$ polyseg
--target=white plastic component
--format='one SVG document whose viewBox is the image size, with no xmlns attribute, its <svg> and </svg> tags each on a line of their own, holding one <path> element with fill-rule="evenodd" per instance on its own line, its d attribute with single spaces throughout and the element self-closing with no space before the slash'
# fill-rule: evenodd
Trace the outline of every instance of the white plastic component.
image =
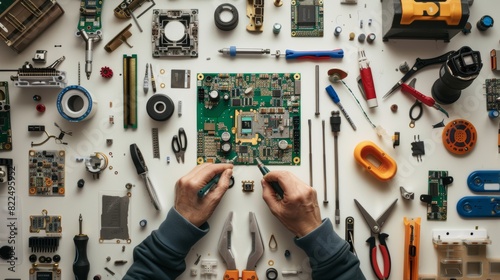
<svg viewBox="0 0 500 280">
<path fill-rule="evenodd" d="M 56 103 L 57 108 L 61 116 L 65 119 L 71 122 L 78 122 L 86 120 L 92 118 L 95 113 L 97 109 L 97 103 L 93 99 L 91 94 L 86 89 L 81 86 L 77 85 L 72 85 L 63 89 L 59 94 Z"/>
<path fill-rule="evenodd" d="M 205 279 L 209 280 L 211 279 L 216 279 L 217 274 L 217 270 L 216 270 L 218 263 L 218 261 L 216 260 L 201 260 L 200 264 L 201 266 L 201 271 L 200 273 L 201 279 Z"/>
<path fill-rule="evenodd" d="M 445 230 L 443 229 L 432 230 L 433 243 L 437 245 L 458 244 L 463 244 L 461 243 L 478 245 L 481 244 L 491 244 L 491 241 L 488 236 L 486 229 L 472 229 L 474 230 L 457 229 Z"/>
<path fill-rule="evenodd" d="M 190 271 L 190 275 L 194 277 L 198 275 L 198 270 L 195 268 L 191 268 Z"/>
<path fill-rule="evenodd" d="M 66 71 L 58 71 L 57 75 L 51 76 L 40 75 L 40 76 L 36 75 L 32 75 L 25 74 L 27 75 L 19 74 L 14 80 L 14 86 L 19 87 L 23 87 L 46 88 L 62 88 L 66 87 Z"/>
</svg>

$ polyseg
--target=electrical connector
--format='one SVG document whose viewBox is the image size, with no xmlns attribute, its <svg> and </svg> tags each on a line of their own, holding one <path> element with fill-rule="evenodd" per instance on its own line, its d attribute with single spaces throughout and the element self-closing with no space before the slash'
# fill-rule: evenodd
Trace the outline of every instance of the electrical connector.
<svg viewBox="0 0 500 280">
<path fill-rule="evenodd" d="M 339 111 L 332 111 L 331 114 L 330 120 L 331 130 L 334 134 L 338 134 L 338 133 L 340 130 L 341 120 Z"/>
</svg>

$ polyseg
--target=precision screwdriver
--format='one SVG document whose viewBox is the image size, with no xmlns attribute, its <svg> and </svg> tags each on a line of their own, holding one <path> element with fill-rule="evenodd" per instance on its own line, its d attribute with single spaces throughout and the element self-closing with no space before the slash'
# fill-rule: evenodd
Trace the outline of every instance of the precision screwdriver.
<svg viewBox="0 0 500 280">
<path fill-rule="evenodd" d="M 145 76 L 144 75 L 143 86 L 143 90 L 145 94 L 147 94 L 149 87 L 149 75 L 148 73 L 149 67 L 148 63 L 146 63 Z"/>
<path fill-rule="evenodd" d="M 79 234 L 74 236 L 73 240 L 75 245 L 76 251 L 75 259 L 73 263 L 73 272 L 75 276 L 75 280 L 87 280 L 90 269 L 90 265 L 89 261 L 87 257 L 87 250 L 86 250 L 89 238 L 86 234 L 82 234 L 82 223 L 83 221 L 81 213 L 79 219 Z"/>
<path fill-rule="evenodd" d="M 242 54 L 243 55 L 253 55 L 266 54 L 270 54 L 270 49 L 256 48 L 238 48 L 235 46 L 231 46 L 228 48 L 219 49 L 218 52 L 225 55 L 229 55 L 232 57 Z"/>
<path fill-rule="evenodd" d="M 340 102 L 340 99 L 338 95 L 334 89 L 330 84 L 327 88 L 326 86 L 326 91 L 333 101 L 337 105 L 344 116 L 353 129 L 354 130 L 356 130 L 356 126 L 355 125 L 343 106 Z"/>
<path fill-rule="evenodd" d="M 284 194 L 283 190 L 279 184 L 278 182 L 270 182 L 270 184 L 273 189 L 276 193 L 278 197 L 278 199 L 282 199 Z M 255 158 L 258 164 L 258 167 L 262 174 L 265 175 L 271 171 L 262 163 L 262 162 L 259 158 Z"/>
</svg>

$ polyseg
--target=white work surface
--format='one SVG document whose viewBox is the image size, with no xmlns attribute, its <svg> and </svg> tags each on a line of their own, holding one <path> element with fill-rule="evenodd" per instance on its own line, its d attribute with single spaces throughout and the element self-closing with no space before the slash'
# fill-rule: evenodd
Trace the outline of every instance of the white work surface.
<svg viewBox="0 0 500 280">
<path fill-rule="evenodd" d="M 364 242 L 370 235 L 369 230 L 353 201 L 357 199 L 376 219 L 395 199 L 399 199 L 397 206 L 382 230 L 390 235 L 387 241 L 392 258 L 392 279 L 400 279 L 403 273 L 404 217 L 422 217 L 420 265 L 419 274 L 437 274 L 437 254 L 432 244 L 430 232 L 434 229 L 471 229 L 477 226 L 487 229 L 493 244 L 489 246 L 488 257 L 500 257 L 495 250 L 500 242 L 497 219 L 463 219 L 456 213 L 455 204 L 461 197 L 474 194 L 467 187 L 466 178 L 474 170 L 498 168 L 497 136 L 498 122 L 487 118 L 483 85 L 485 79 L 496 77 L 490 69 L 489 51 L 498 47 L 500 32 L 497 25 L 486 32 L 479 32 L 474 24 L 483 16 L 499 9 L 497 1 L 474 1 L 469 20 L 474 25 L 470 35 L 460 33 L 449 42 L 400 40 L 383 43 L 381 27 L 382 10 L 380 1 L 359 0 L 357 5 L 342 5 L 337 1 L 324 1 L 324 38 L 291 38 L 290 33 L 290 0 L 278 9 L 271 0 L 266 1 L 264 32 L 252 34 L 246 31 L 245 0 L 227 1 L 238 7 L 240 20 L 236 29 L 229 32 L 218 31 L 214 23 L 214 9 L 226 1 L 204 0 L 178 1 L 158 1 L 154 9 L 199 8 L 199 58 L 153 59 L 151 53 L 151 10 L 139 19 L 143 33 L 133 24 L 129 41 L 133 48 L 122 45 L 112 53 L 107 53 L 102 47 L 132 20 L 122 21 L 114 17 L 113 10 L 119 2 L 105 1 L 103 9 L 103 27 L 104 39 L 95 46 L 93 72 L 89 82 L 84 73 L 84 41 L 74 35 L 78 19 L 79 0 L 65 0 L 60 2 L 66 12 L 62 18 L 21 54 L 16 54 L 2 43 L 0 47 L 1 68 L 17 68 L 32 58 L 36 49 L 48 50 L 47 65 L 63 55 L 67 58 L 58 69 L 67 71 L 69 85 L 78 83 L 77 63 L 81 62 L 81 85 L 90 91 L 99 104 L 96 115 L 90 120 L 79 123 L 69 123 L 58 114 L 55 103 L 59 89 L 38 90 L 15 87 L 9 82 L 12 111 L 13 151 L 2 153 L 0 157 L 13 158 L 16 169 L 16 183 L 22 216 L 22 227 L 18 237 L 24 243 L 22 264 L 16 266 L 15 273 L 8 271 L 6 266 L 0 266 L 2 278 L 28 279 L 31 264 L 28 260 L 29 215 L 39 215 L 44 208 L 52 215 L 61 214 L 63 234 L 57 253 L 61 255 L 62 279 L 72 279 L 72 264 L 75 253 L 72 237 L 78 233 L 78 214 L 83 216 L 83 232 L 89 235 L 88 253 L 91 266 L 89 279 L 99 273 L 106 279 L 115 279 L 103 269 L 108 267 L 116 273 L 115 278 L 121 278 L 132 263 L 133 248 L 159 226 L 174 203 L 174 187 L 176 180 L 196 166 L 196 74 L 204 72 L 217 73 L 289 72 L 301 74 L 301 166 L 268 166 L 272 170 L 281 169 L 291 171 L 304 181 L 309 182 L 308 118 L 312 120 L 313 180 L 323 217 L 334 219 L 334 163 L 333 138 L 329 123 L 330 111 L 339 109 L 327 95 L 324 89 L 329 83 L 326 72 L 331 68 L 342 68 L 350 73 L 346 81 L 366 109 L 355 82 L 358 74 L 357 47 L 363 47 L 370 62 L 378 96 L 378 107 L 367 111 L 373 122 L 382 126 L 392 135 L 396 131 L 401 131 L 401 145 L 393 150 L 391 141 L 379 138 L 363 116 L 354 100 L 342 84 L 335 85 L 344 106 L 358 127 L 354 132 L 343 116 L 339 142 L 339 163 L 341 224 L 333 227 L 343 239 L 345 218 L 351 215 L 355 220 L 355 245 L 365 277 L 375 279 L 369 262 L 368 245 Z M 219 261 L 217 278 L 221 279 L 226 268 L 217 251 L 217 244 L 224 221 L 230 211 L 234 211 L 233 250 L 238 270 L 245 268 L 251 245 L 248 223 L 248 212 L 255 211 L 265 245 L 265 252 L 256 269 L 260 279 L 265 279 L 265 272 L 271 259 L 276 270 L 303 270 L 297 279 L 310 279 L 310 270 L 307 257 L 293 242 L 293 234 L 287 231 L 270 212 L 261 197 L 260 181 L 262 176 L 256 166 L 234 166 L 235 186 L 228 191 L 210 220 L 211 231 L 193 247 L 186 260 L 187 270 L 179 279 L 201 279 L 189 275 L 191 268 L 201 269 L 194 264 L 198 253 L 202 259 L 215 259 Z M 477 145 L 471 153 L 464 156 L 453 155 L 444 148 L 441 139 L 442 128 L 433 129 L 431 125 L 441 121 L 445 115 L 429 107 L 424 107 L 424 114 L 413 129 L 409 128 L 408 111 L 415 99 L 398 91 L 385 101 L 381 97 L 403 76 L 396 68 L 405 60 L 411 67 L 417 57 L 430 58 L 467 45 L 481 53 L 484 66 L 480 75 L 455 103 L 444 107 L 450 114 L 445 123 L 458 118 L 468 119 L 476 127 L 478 134 Z M 27 124 L 44 125 L 49 133 L 57 135 L 58 129 L 53 126 L 54 121 L 74 135 L 63 138 L 69 145 L 58 145 L 51 140 L 36 150 L 66 150 L 66 196 L 58 198 L 28 196 L 28 152 L 31 143 L 43 140 L 42 134 L 27 132 Z M 134 183 L 131 200 L 129 229 L 132 241 L 122 253 L 122 244 L 99 244 L 99 202 L 102 192 L 125 191 L 125 183 Z M 268 55 L 232 58 L 218 54 L 217 50 L 231 45 L 257 48 L 308 50 L 343 48 L 345 55 L 343 59 L 319 61 L 286 61 L 283 57 L 277 60 Z M 153 63 L 157 84 L 165 83 L 166 87 L 157 91 L 169 95 L 177 106 L 178 100 L 183 102 L 183 114 L 179 118 L 176 112 L 166 123 L 150 120 L 144 106 L 152 93 L 144 94 L 141 88 L 146 63 Z M 419 201 L 419 195 L 427 193 L 427 174 L 429 170 L 447 170 L 455 179 L 448 192 L 448 220 L 444 222 L 426 221 L 426 205 Z M 374 141 L 398 163 L 397 175 L 389 182 L 380 182 L 363 170 L 353 157 L 354 147 L 363 140 Z M 122 54 L 138 54 L 138 129 L 124 129 L 122 123 Z M 162 212 L 154 211 L 142 180 L 137 174 L 130 158 L 129 146 L 136 142 L 143 153 L 162 205 Z M 94 152 L 102 152 L 108 155 L 112 170 L 105 170 L 96 181 L 75 158 L 88 156 Z M 170 144 L 179 127 L 186 129 L 188 144 L 184 165 L 176 162 Z M 438 76 L 438 66 L 433 66 L 417 73 L 416 88 L 427 95 Z M 170 89 L 170 69 L 191 69 L 191 89 Z M 326 120 L 326 145 L 328 196 L 329 204 L 323 205 L 323 182 L 321 120 Z M 420 163 L 411 154 L 411 143 L 417 134 L 425 144 L 425 153 Z M 315 117 L 315 63 L 320 65 L 320 115 Z M 153 159 L 151 131 L 155 127 L 159 128 L 161 159 Z M 378 37 L 373 44 L 357 42 L 357 35 L 362 32 L 366 34 L 374 32 Z M 241 180 L 255 180 L 256 186 L 254 193 L 242 193 Z M 42 115 L 35 110 L 34 94 L 39 94 L 47 109 Z M 400 195 L 400 185 L 415 193 L 415 200 L 405 202 Z M 99 76 L 101 66 L 109 66 L 115 73 L 109 81 Z M 270 251 L 268 242 L 272 233 L 277 239 L 278 251 Z M 276 21 L 283 25 L 280 35 L 273 35 L 272 26 Z M 333 36 L 335 26 L 342 26 L 343 31 L 338 38 Z M 9 81 L 12 73 L 2 72 L 0 80 Z M 113 260 L 128 260 L 125 266 L 114 266 Z M 77 188 L 77 181 L 82 178 L 87 182 L 82 190 Z M 141 229 L 138 222 L 147 218 L 147 228 Z M 354 41 L 347 40 L 349 32 L 357 33 Z M 390 109 L 392 103 L 400 107 L 395 114 Z M 7 195 L 7 186 L 2 186 L 0 194 Z M 108 123 L 109 115 L 114 115 L 114 125 Z M 288 259 L 283 256 L 286 249 L 292 253 Z M 111 146 L 106 145 L 107 138 L 114 139 Z M 165 161 L 168 155 L 171 159 L 170 165 Z M 165 69 L 165 74 L 159 75 L 160 69 Z M 360 19 L 365 23 L 360 29 Z"/>
</svg>

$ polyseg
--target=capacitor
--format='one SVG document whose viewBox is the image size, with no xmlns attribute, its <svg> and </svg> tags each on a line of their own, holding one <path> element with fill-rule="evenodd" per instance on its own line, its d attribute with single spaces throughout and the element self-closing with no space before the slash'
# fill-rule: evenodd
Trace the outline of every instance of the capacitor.
<svg viewBox="0 0 500 280">
<path fill-rule="evenodd" d="M 284 150 L 286 150 L 288 147 L 288 142 L 285 140 L 280 140 L 278 143 L 278 145 L 279 149 Z"/>
<path fill-rule="evenodd" d="M 488 116 L 490 119 L 494 119 L 499 117 L 500 113 L 496 110 L 489 110 L 488 112 Z"/>
<path fill-rule="evenodd" d="M 336 26 L 338 27 L 335 27 L 334 32 L 334 36 L 338 37 L 342 31 L 342 28 L 340 26 Z"/>
<path fill-rule="evenodd" d="M 219 92 L 214 90 L 209 93 L 209 97 L 210 101 L 215 102 L 219 101 L 220 97 Z"/>
<path fill-rule="evenodd" d="M 230 143 L 228 142 L 226 142 L 221 145 L 221 149 L 223 153 L 228 153 L 230 152 L 232 148 Z"/>
<path fill-rule="evenodd" d="M 83 188 L 85 184 L 85 183 L 84 179 L 79 179 L 77 183 L 77 187 L 79 188 Z"/>
<path fill-rule="evenodd" d="M 36 110 L 41 113 L 45 112 L 46 108 L 44 104 L 37 104 L 36 106 Z"/>
<path fill-rule="evenodd" d="M 253 87 L 249 87 L 245 89 L 244 94 L 247 95 L 253 92 Z"/>
<path fill-rule="evenodd" d="M 224 94 L 223 99 L 225 101 L 229 101 L 230 99 L 230 98 L 229 94 Z"/>
<path fill-rule="evenodd" d="M 354 32 L 350 32 L 349 35 L 349 40 L 352 40 L 350 41 L 354 40 L 355 36 L 355 33 Z"/>
<path fill-rule="evenodd" d="M 470 22 L 467 22 L 462 30 L 463 35 L 464 34 L 468 34 L 471 33 L 472 25 Z"/>
<path fill-rule="evenodd" d="M 368 34 L 368 35 L 366 39 L 368 43 L 373 43 L 375 41 L 376 37 L 377 36 L 373 33 L 372 33 Z"/>
<path fill-rule="evenodd" d="M 479 30 L 481 31 L 485 31 L 491 27 L 493 27 L 494 21 L 492 17 L 488 15 L 485 15 L 478 21 L 476 25 Z"/>
<path fill-rule="evenodd" d="M 221 136 L 221 140 L 225 142 L 229 141 L 231 137 L 230 133 L 226 131 L 222 133 Z"/>
<path fill-rule="evenodd" d="M 146 228 L 147 222 L 147 220 L 146 219 L 142 219 L 142 221 L 141 219 L 139 223 L 140 227 L 144 228 L 145 226 Z"/>
<path fill-rule="evenodd" d="M 366 37 L 367 36 L 363 33 L 362 33 L 358 35 L 358 42 L 363 43 L 365 41 Z"/>
<path fill-rule="evenodd" d="M 275 34 L 279 34 L 281 30 L 282 26 L 280 23 L 274 23 L 273 28 L 273 33 Z"/>
</svg>

